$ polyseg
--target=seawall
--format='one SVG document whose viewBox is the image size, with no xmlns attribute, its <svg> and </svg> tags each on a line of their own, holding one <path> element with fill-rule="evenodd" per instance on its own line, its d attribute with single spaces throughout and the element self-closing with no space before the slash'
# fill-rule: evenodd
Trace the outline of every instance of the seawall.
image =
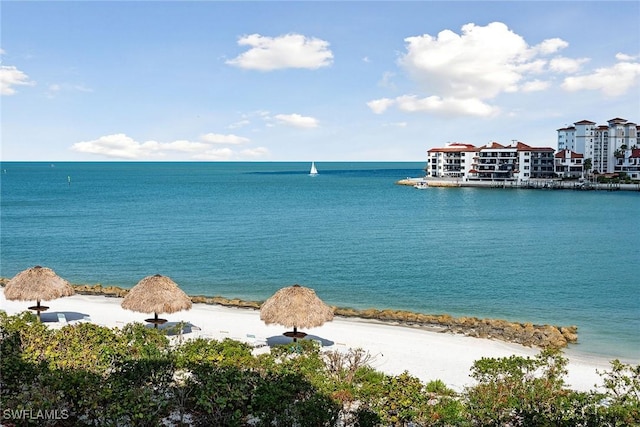
<svg viewBox="0 0 640 427">
<path fill-rule="evenodd" d="M 341 317 L 365 319 L 447 333 L 452 333 L 481 338 L 494 339 L 515 343 L 530 347 L 547 348 L 561 348 L 578 341 L 577 326 L 566 326 L 544 325 L 509 321 L 501 319 L 484 319 L 473 317 L 456 317 L 446 314 L 428 314 L 399 310 L 383 310 L 370 308 L 362 310 L 340 307 L 333 307 L 334 314 Z M 257 301 L 250 301 L 234 298 L 199 296 L 190 296 L 193 303 L 218 305 L 258 310 L 263 302 Z M 72 284 L 76 293 L 81 294 L 123 298 L 130 290 L 115 286 L 104 286 L 100 284 L 91 285 L 85 284 Z M 0 277 L 0 286 L 5 286 L 9 279 Z"/>
<path fill-rule="evenodd" d="M 630 184 L 622 183 L 594 183 L 588 182 L 582 183 L 575 181 L 549 180 L 539 179 L 519 182 L 498 180 L 494 181 L 487 181 L 456 179 L 424 178 L 407 178 L 396 181 L 397 185 L 413 186 L 419 183 L 424 183 L 429 187 L 462 187 L 495 188 L 528 189 L 561 190 L 592 191 L 640 191 L 640 183 L 634 183 Z"/>
</svg>

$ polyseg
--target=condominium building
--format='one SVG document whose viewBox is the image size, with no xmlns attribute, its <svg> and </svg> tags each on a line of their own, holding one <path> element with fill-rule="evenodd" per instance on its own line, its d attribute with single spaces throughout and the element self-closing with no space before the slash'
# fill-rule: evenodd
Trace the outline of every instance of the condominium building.
<svg viewBox="0 0 640 427">
<path fill-rule="evenodd" d="M 478 148 L 470 144 L 454 143 L 448 143 L 445 147 L 435 148 L 428 150 L 428 157 L 426 171 L 428 177 L 461 178 L 465 176 L 466 172 L 470 167 L 478 152 Z"/>
<path fill-rule="evenodd" d="M 639 126 L 624 119 L 615 118 L 608 121 L 606 125 L 600 125 L 588 120 L 579 121 L 568 127 L 557 129 L 558 152 L 552 147 L 532 147 L 524 143 L 515 141 L 507 146 L 495 142 L 479 147 L 464 143 L 449 143 L 444 147 L 428 149 L 426 172 L 427 178 L 445 178 L 469 181 L 514 181 L 518 183 L 532 179 L 577 178 L 584 176 L 585 163 L 590 163 L 590 172 L 598 174 L 606 173 L 625 172 L 632 180 L 640 180 L 640 147 L 638 147 Z"/>
<path fill-rule="evenodd" d="M 555 154 L 555 172 L 558 177 L 563 178 L 579 178 L 583 177 L 584 155 L 567 149 L 559 151 Z"/>
<path fill-rule="evenodd" d="M 639 126 L 622 118 L 615 118 L 608 121 L 606 125 L 598 125 L 594 122 L 583 120 L 575 123 L 571 126 L 557 129 L 558 151 L 568 150 L 583 154 L 585 159 L 591 159 L 591 172 L 596 173 L 612 173 L 617 171 L 615 166 L 619 166 L 617 159 L 620 155 L 622 150 L 636 148 L 640 131 Z"/>
<path fill-rule="evenodd" d="M 589 140 L 592 144 L 596 125 L 596 123 L 586 120 L 581 120 L 583 121 L 575 122 L 573 126 L 562 128 L 557 130 L 558 136 L 558 151 L 569 150 L 575 152 L 584 154 Z"/>
<path fill-rule="evenodd" d="M 633 180 L 640 180 L 640 148 L 636 148 L 630 149 L 619 150 L 615 155 L 614 153 L 615 159 L 614 172 L 622 172 L 629 176 Z"/>
<path fill-rule="evenodd" d="M 511 145 L 506 146 L 493 142 L 479 148 L 469 144 L 453 143 L 441 148 L 428 149 L 427 170 L 427 177 L 436 178 L 456 178 L 468 181 L 525 181 L 538 178 L 554 178 L 554 149 L 549 147 L 532 147 L 521 142 L 515 142 Z"/>
</svg>

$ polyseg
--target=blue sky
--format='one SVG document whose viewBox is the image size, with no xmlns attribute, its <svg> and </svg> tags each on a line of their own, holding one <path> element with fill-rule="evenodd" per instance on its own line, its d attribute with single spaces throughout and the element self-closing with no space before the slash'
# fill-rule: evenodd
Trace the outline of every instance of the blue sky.
<svg viewBox="0 0 640 427">
<path fill-rule="evenodd" d="M 183 1 L 47 2 L 3 1 L 1 7 L 1 48 L 0 81 L 2 160 L 62 161 L 125 160 L 316 161 L 424 161 L 427 149 L 455 141 L 481 146 L 493 140 L 506 145 L 515 139 L 534 146 L 556 147 L 556 129 L 586 118 L 600 124 L 617 117 L 640 123 L 640 3 L 636 1 L 612 2 L 536 2 L 324 1 L 243 2 Z"/>
</svg>

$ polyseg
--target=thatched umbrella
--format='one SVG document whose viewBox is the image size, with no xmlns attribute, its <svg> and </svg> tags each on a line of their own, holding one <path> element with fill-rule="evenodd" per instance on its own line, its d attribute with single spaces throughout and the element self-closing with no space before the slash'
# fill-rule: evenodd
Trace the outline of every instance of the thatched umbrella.
<svg viewBox="0 0 640 427">
<path fill-rule="evenodd" d="M 334 313 L 332 308 L 326 304 L 316 295 L 314 290 L 297 284 L 290 287 L 283 288 L 278 291 L 271 297 L 263 303 L 260 309 L 260 318 L 267 324 L 278 324 L 288 327 L 293 327 L 293 332 L 285 332 L 285 336 L 292 337 L 295 341 L 299 338 L 303 338 L 306 334 L 297 330 L 298 327 L 305 328 L 319 327 L 326 322 L 333 320 Z"/>
<path fill-rule="evenodd" d="M 37 305 L 28 308 L 36 311 L 39 319 L 41 311 L 46 311 L 49 307 L 43 306 L 39 303 L 42 301 L 47 301 L 74 294 L 74 289 L 68 282 L 57 275 L 52 269 L 39 266 L 35 266 L 19 273 L 8 282 L 5 288 L 5 298 L 9 300 L 16 300 L 20 301 L 33 300 L 37 300 Z"/>
<path fill-rule="evenodd" d="M 134 311 L 145 313 L 154 313 L 154 319 L 146 319 L 147 322 L 153 323 L 156 329 L 158 324 L 166 323 L 166 319 L 158 319 L 158 313 L 173 313 L 184 310 L 189 310 L 192 306 L 192 302 L 188 295 L 183 291 L 168 277 L 157 274 L 152 276 L 147 276 L 137 283 L 127 294 L 121 304 L 123 308 Z"/>
</svg>

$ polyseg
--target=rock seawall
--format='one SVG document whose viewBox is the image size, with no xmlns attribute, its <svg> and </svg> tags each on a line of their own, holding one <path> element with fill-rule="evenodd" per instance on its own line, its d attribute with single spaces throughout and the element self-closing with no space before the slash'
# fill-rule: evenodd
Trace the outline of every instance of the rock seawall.
<svg viewBox="0 0 640 427">
<path fill-rule="evenodd" d="M 378 310 L 374 309 L 360 310 L 336 308 L 334 313 L 339 316 L 372 319 L 400 324 L 408 326 L 419 327 L 481 338 L 496 339 L 531 347 L 548 348 L 562 348 L 571 343 L 576 343 L 578 339 L 577 326 L 565 326 L 543 325 L 515 322 L 499 319 L 482 319 L 474 317 L 454 317 L 447 314 L 436 315 L 394 310 Z"/>
<path fill-rule="evenodd" d="M 531 347 L 546 348 L 561 348 L 578 341 L 577 326 L 557 326 L 515 322 L 499 319 L 482 319 L 474 317 L 454 317 L 447 314 L 426 314 L 400 310 L 358 309 L 334 307 L 334 314 L 341 317 L 374 320 L 382 322 L 474 337 L 500 340 Z M 230 307 L 257 309 L 261 307 L 261 302 L 236 299 L 230 299 L 222 297 L 191 296 L 192 303 L 215 304 Z M 72 285 L 78 294 L 114 297 L 123 297 L 128 293 L 127 289 L 115 286 L 91 285 Z M 9 279 L 0 278 L 0 286 L 4 286 Z"/>
</svg>

